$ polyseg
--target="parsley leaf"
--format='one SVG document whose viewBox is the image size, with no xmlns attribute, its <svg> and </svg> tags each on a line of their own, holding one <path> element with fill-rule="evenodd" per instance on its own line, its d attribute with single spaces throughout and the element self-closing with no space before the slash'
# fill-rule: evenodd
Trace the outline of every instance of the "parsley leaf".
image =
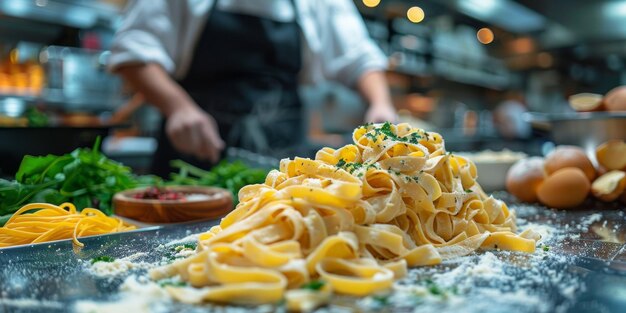
<svg viewBox="0 0 626 313">
<path fill-rule="evenodd" d="M 378 138 L 382 136 L 383 140 L 391 139 L 391 140 L 408 143 L 418 144 L 420 139 L 422 138 L 420 134 L 416 132 L 411 133 L 407 135 L 401 137 L 396 134 L 392 128 L 392 124 L 386 121 L 382 126 L 374 128 L 371 132 L 367 133 L 365 136 L 371 139 L 375 143 Z"/>
<path fill-rule="evenodd" d="M 341 159 L 337 162 L 336 166 L 339 167 L 343 167 L 346 163 L 347 162 L 343 159 Z"/>
<path fill-rule="evenodd" d="M 321 290 L 325 284 L 325 282 L 320 280 L 313 280 L 305 284 L 300 288 L 302 289 L 306 289 L 310 290 L 317 291 Z"/>
<path fill-rule="evenodd" d="M 186 243 L 188 244 L 179 245 L 175 247 L 174 246 L 174 251 L 179 252 L 185 249 L 195 250 L 197 246 L 196 244 L 192 243 Z"/>
<path fill-rule="evenodd" d="M 172 286 L 173 287 L 184 287 L 189 285 L 186 282 L 182 281 L 175 281 L 171 279 L 164 279 L 158 282 L 158 283 L 160 287 Z"/>
<path fill-rule="evenodd" d="M 375 295 L 371 298 L 379 304 L 383 306 L 385 306 L 389 304 L 389 297 L 387 296 L 379 295 Z"/>
<path fill-rule="evenodd" d="M 109 263 L 114 262 L 115 259 L 113 257 L 107 256 L 101 256 L 94 258 L 91 260 L 91 264 L 94 264 L 98 262 L 105 262 Z"/>
</svg>

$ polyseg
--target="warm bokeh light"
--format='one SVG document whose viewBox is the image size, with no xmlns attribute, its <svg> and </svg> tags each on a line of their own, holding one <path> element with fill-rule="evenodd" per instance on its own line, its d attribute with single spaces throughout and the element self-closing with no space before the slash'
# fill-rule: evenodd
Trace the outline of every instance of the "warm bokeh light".
<svg viewBox="0 0 626 313">
<path fill-rule="evenodd" d="M 429 113 L 433 111 L 436 105 L 435 100 L 431 97 L 425 96 L 418 93 L 408 94 L 405 98 L 405 104 L 409 111 L 417 113 Z"/>
<path fill-rule="evenodd" d="M 510 40 L 506 45 L 510 51 L 514 54 L 528 54 L 536 50 L 536 46 L 535 41 L 530 37 L 521 37 L 516 39 Z"/>
<path fill-rule="evenodd" d="M 380 4 L 380 0 L 363 0 L 363 4 L 368 7 L 372 8 L 378 6 Z"/>
<path fill-rule="evenodd" d="M 18 63 L 18 59 L 19 55 L 18 49 L 14 48 L 16 49 L 12 49 L 9 54 L 9 60 L 12 64 L 16 64 Z"/>
<path fill-rule="evenodd" d="M 548 68 L 552 66 L 554 62 L 552 55 L 546 52 L 542 52 L 537 55 L 537 63 L 540 67 L 544 68 Z"/>
<path fill-rule="evenodd" d="M 494 39 L 494 35 L 491 29 L 487 28 L 481 28 L 477 33 L 477 40 L 483 44 L 490 44 Z"/>
<path fill-rule="evenodd" d="M 424 20 L 425 16 L 423 9 L 417 6 L 416 6 L 409 8 L 407 12 L 407 17 L 411 22 L 415 23 L 419 23 Z"/>
</svg>

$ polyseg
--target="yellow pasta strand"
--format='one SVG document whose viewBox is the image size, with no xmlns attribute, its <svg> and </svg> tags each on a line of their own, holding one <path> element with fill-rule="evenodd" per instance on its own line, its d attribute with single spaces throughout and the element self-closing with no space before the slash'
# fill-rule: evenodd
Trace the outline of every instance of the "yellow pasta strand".
<svg viewBox="0 0 626 313">
<path fill-rule="evenodd" d="M 280 169 L 269 173 L 264 184 L 246 186 L 239 193 L 240 202 L 236 209 L 223 219 L 220 225 L 199 236 L 197 254 L 164 267 L 152 270 L 151 275 L 154 280 L 178 275 L 194 287 L 168 287 L 170 294 L 179 301 L 195 303 L 205 301 L 253 304 L 268 303 L 285 299 L 290 310 L 308 310 L 326 301 L 332 292 L 361 296 L 391 288 L 393 280 L 405 276 L 408 266 L 424 266 L 438 264 L 443 260 L 468 254 L 481 248 L 534 252 L 537 236 L 530 231 L 516 236 L 515 215 L 503 202 L 487 196 L 476 182 L 477 174 L 475 165 L 468 159 L 447 153 L 441 135 L 404 124 L 394 125 L 386 123 L 359 127 L 353 133 L 353 144 L 338 149 L 322 148 L 314 160 L 299 158 L 281 160 Z M 326 283 L 318 293 L 296 288 L 313 280 L 321 280 Z"/>
<path fill-rule="evenodd" d="M 14 213 L 4 226 L 0 228 L 0 247 L 6 247 L 65 239 L 71 239 L 76 246 L 85 246 L 77 238 L 92 235 L 98 235 L 135 229 L 135 226 L 124 224 L 120 219 L 107 216 L 97 209 L 87 208 L 78 213 L 76 207 L 70 203 L 64 203 L 59 206 L 46 203 L 32 203 L 24 206 Z"/>
</svg>

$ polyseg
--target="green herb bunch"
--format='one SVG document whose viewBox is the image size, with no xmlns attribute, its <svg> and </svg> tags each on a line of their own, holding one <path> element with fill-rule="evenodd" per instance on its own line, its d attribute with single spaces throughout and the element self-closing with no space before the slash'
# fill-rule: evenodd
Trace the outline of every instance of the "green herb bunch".
<svg viewBox="0 0 626 313">
<path fill-rule="evenodd" d="M 198 168 L 181 160 L 176 160 L 171 162 L 171 166 L 178 169 L 178 173 L 171 173 L 172 184 L 181 185 L 192 185 L 211 186 L 224 188 L 228 190 L 232 193 L 235 204 L 238 202 L 238 193 L 241 188 L 247 185 L 263 183 L 269 171 L 262 169 L 252 168 L 240 161 L 231 162 L 223 161 L 214 167 L 209 171 Z"/>
<path fill-rule="evenodd" d="M 92 149 L 84 148 L 79 148 L 68 154 L 59 156 L 55 155 L 39 156 L 25 156 L 13 181 L 5 180 L 0 180 L 0 226 L 4 225 L 10 216 L 22 206 L 29 203 L 44 202 L 58 205 L 67 202 L 71 202 L 80 210 L 89 207 L 97 208 L 109 215 L 113 213 L 111 202 L 113 195 L 117 192 L 144 185 L 156 184 L 157 178 L 150 176 L 136 177 L 128 167 L 109 159 L 99 151 L 100 143 L 100 138 L 98 138 Z"/>
</svg>

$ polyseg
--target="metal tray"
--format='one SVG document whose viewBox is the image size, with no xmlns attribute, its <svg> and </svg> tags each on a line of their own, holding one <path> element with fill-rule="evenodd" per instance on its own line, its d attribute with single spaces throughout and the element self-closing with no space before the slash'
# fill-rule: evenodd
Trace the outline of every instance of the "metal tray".
<svg viewBox="0 0 626 313">
<path fill-rule="evenodd" d="M 471 291 L 463 297 L 462 312 L 535 312 L 539 311 L 584 312 L 623 312 L 626 307 L 626 299 L 623 295 L 626 285 L 626 219 L 624 207 L 616 204 L 608 208 L 605 204 L 587 203 L 586 208 L 575 211 L 554 211 L 539 206 L 521 205 L 510 205 L 517 210 L 520 223 L 532 222 L 536 224 L 557 225 L 562 233 L 577 234 L 574 239 L 548 243 L 551 247 L 549 252 L 538 251 L 540 263 L 532 267 L 526 265 L 527 254 L 493 251 L 494 255 L 506 262 L 505 271 L 512 278 L 506 281 L 485 281 L 476 284 L 496 284 L 503 293 L 497 297 L 489 297 Z M 216 221 L 191 224 L 149 228 L 132 232 L 80 239 L 85 243 L 85 248 L 74 252 L 71 242 L 67 241 L 4 249 L 0 250 L 0 312 L 68 312 L 78 300 L 115 301 L 119 286 L 127 275 L 114 278 L 98 278 L 89 273 L 87 265 L 92 258 L 105 255 L 121 258 L 140 252 L 147 253 L 138 261 L 155 262 L 164 257 L 159 246 L 171 241 L 185 237 L 190 234 L 205 231 Z M 451 312 L 459 310 L 458 303 L 455 308 L 452 301 L 436 303 L 423 303 L 408 307 L 389 303 L 367 309 L 357 304 L 364 300 L 343 296 L 335 296 L 331 305 L 317 311 L 322 312 L 362 312 L 366 311 L 389 312 Z M 236 308 L 213 305 L 194 306 L 179 304 L 170 304 L 165 311 L 193 312 L 222 310 L 236 312 L 262 312 L 284 311 L 283 307 L 268 306 Z M 437 274 L 452 271 L 458 264 L 453 261 L 436 266 L 411 269 L 407 278 L 401 281 L 401 285 L 412 285 Z M 534 295 L 542 302 L 512 303 L 506 297 L 516 297 L 520 291 Z M 555 291 L 558 284 L 571 282 L 582 284 L 569 297 Z M 574 226 L 584 223 L 591 215 L 595 221 L 583 230 Z M 523 278 L 531 273 L 540 278 L 529 285 Z M 512 203 L 506 193 L 495 195 Z M 29 303 L 35 300 L 34 305 L 22 306 L 15 303 Z M 139 269 L 128 274 L 142 273 Z M 481 256 L 482 251 L 473 256 Z M 592 210 L 601 207 L 602 211 Z"/>
</svg>

